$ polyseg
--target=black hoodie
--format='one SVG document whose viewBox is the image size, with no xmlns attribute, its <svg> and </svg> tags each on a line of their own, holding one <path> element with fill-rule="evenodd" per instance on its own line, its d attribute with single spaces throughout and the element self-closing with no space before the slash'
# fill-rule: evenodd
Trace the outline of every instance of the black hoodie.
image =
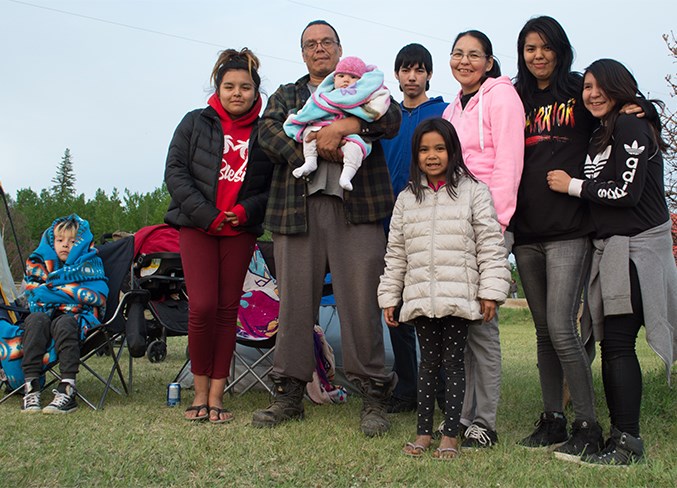
<svg viewBox="0 0 677 488">
<path fill-rule="evenodd" d="M 525 106 L 526 115 L 525 138 L 525 163 L 518 192 L 517 207 L 509 228 L 515 233 L 515 245 L 542 242 L 574 239 L 590 234 L 592 229 L 585 202 L 580 199 L 550 190 L 546 178 L 548 171 L 560 168 L 576 179 L 581 177 L 591 134 L 598 123 L 585 108 L 579 97 L 562 100 L 556 100 L 549 88 L 534 93 L 533 106 Z"/>
</svg>

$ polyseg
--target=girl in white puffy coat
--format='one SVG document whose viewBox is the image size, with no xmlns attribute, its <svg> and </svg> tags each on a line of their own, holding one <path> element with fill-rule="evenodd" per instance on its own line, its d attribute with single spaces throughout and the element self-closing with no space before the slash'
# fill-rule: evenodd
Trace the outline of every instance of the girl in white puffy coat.
<svg viewBox="0 0 677 488">
<path fill-rule="evenodd" d="M 464 164 L 456 131 L 447 120 L 436 118 L 423 121 L 414 132 L 412 144 L 411 182 L 398 197 L 391 220 L 385 268 L 378 290 L 379 300 L 387 326 L 398 327 L 398 320 L 415 325 L 420 347 L 420 360 L 417 399 L 418 405 L 417 438 L 404 447 L 404 454 L 421 457 L 431 444 L 436 386 L 440 368 L 444 367 L 446 375 L 444 434 L 432 457 L 443 459 L 453 459 L 458 453 L 457 435 L 465 386 L 464 351 L 469 323 L 492 320 L 498 306 L 507 297 L 511 277 L 502 234 L 488 187 L 474 178 Z M 395 319 L 395 308 L 401 304 L 399 318 Z"/>
</svg>

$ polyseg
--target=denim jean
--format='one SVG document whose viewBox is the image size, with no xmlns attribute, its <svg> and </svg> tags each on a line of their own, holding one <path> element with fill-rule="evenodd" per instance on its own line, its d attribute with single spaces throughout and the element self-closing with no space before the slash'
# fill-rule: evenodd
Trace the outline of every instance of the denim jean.
<svg viewBox="0 0 677 488">
<path fill-rule="evenodd" d="M 589 359 L 583 346 L 577 327 L 577 314 L 580 306 L 582 290 L 588 275 L 591 256 L 591 243 L 588 238 L 538 243 L 515 246 L 513 249 L 526 298 L 536 327 L 538 366 L 545 412 L 562 412 L 562 399 L 563 377 L 567 379 L 576 419 L 592 421 L 596 419 L 594 408 L 594 396 Z"/>
</svg>

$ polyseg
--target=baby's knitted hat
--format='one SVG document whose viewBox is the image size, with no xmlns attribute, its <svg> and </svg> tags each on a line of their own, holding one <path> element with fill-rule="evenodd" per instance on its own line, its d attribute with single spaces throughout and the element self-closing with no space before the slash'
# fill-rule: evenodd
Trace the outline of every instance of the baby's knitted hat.
<svg viewBox="0 0 677 488">
<path fill-rule="evenodd" d="M 340 60 L 335 69 L 335 73 L 340 74 L 338 73 L 350 74 L 361 78 L 366 72 L 375 70 L 375 66 L 370 65 L 368 66 L 359 58 L 354 56 L 350 56 L 344 58 Z"/>
</svg>

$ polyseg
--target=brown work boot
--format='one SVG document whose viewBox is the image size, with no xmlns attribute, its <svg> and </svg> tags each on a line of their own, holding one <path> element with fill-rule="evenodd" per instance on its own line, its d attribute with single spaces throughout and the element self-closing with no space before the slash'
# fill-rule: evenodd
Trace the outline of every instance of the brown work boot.
<svg viewBox="0 0 677 488">
<path fill-rule="evenodd" d="M 362 395 L 363 401 L 363 405 L 361 415 L 360 429 L 366 436 L 371 437 L 383 435 L 390 429 L 391 425 L 387 417 L 387 407 L 392 388 L 392 385 L 370 379 L 367 381 L 356 381 L 355 383 Z"/>
<path fill-rule="evenodd" d="M 252 420 L 252 425 L 259 428 L 266 427 L 273 427 L 285 421 L 296 419 L 303 420 L 304 414 L 303 397 L 306 383 L 295 378 L 270 375 L 274 382 L 275 396 L 272 403 L 265 409 L 261 409 L 254 412 Z"/>
</svg>

